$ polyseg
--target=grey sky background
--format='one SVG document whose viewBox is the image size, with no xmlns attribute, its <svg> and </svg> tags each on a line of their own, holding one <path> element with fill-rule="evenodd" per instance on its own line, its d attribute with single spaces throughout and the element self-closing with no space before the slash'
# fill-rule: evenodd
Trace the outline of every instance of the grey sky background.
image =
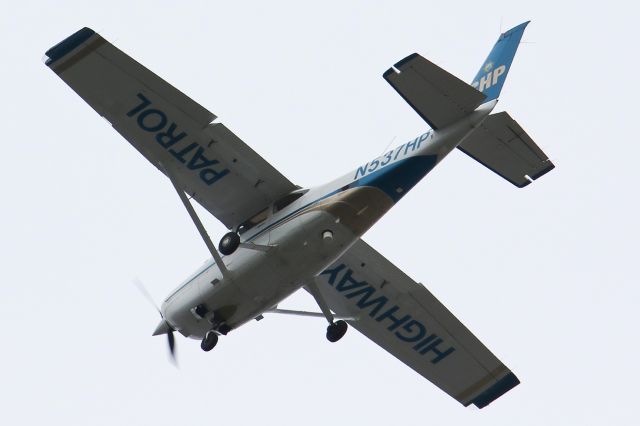
<svg viewBox="0 0 640 426">
<path fill-rule="evenodd" d="M 637 423 L 638 367 L 638 159 L 640 155 L 636 125 L 638 109 L 637 9 L 628 2 L 429 2 L 326 2 L 312 6 L 299 2 L 25 1 L 4 4 L 0 19 L 2 102 L 2 211 L 0 249 L 2 271 L 0 379 L 0 414 L 3 424 L 164 425 L 187 424 L 365 424 L 584 425 Z M 159 318 L 131 283 L 138 276 L 158 302 L 207 258 L 207 251 L 169 182 L 40 61 L 47 49 L 83 26 L 89 26 L 220 117 L 225 124 L 294 182 L 303 186 L 320 184 L 381 154 L 393 138 L 395 146 L 426 130 L 426 125 L 380 76 L 391 64 L 416 51 L 466 81 L 473 77 L 502 30 L 531 19 L 503 91 L 498 111 L 507 110 L 554 160 L 556 169 L 525 189 L 515 188 L 459 152 L 454 152 L 367 234 L 364 239 L 435 294 L 521 379 L 522 384 L 484 410 L 466 409 L 352 329 L 339 344 L 328 344 L 323 320 L 270 316 L 227 335 L 211 353 L 201 352 L 198 342 L 177 336 L 179 370 L 168 362 L 165 338 L 150 336 Z M 216 241 L 226 229 L 200 208 L 210 234 Z M 302 293 L 285 302 L 286 307 L 314 309 L 312 301 Z"/>
</svg>

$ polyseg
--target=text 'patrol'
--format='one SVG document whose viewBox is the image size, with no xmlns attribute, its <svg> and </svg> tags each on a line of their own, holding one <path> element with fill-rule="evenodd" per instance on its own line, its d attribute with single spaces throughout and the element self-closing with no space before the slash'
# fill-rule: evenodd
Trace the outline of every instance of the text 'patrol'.
<svg viewBox="0 0 640 426">
<path fill-rule="evenodd" d="M 155 141 L 189 170 L 197 172 L 201 180 L 207 185 L 212 185 L 229 173 L 229 169 L 216 170 L 212 167 L 220 161 L 204 156 L 205 148 L 196 142 L 187 142 L 187 132 L 178 130 L 176 123 L 168 119 L 166 113 L 156 108 L 152 108 L 152 102 L 142 94 L 138 93 L 139 104 L 125 114 L 131 118 L 135 118 L 138 127 L 143 130 L 154 135 Z"/>
</svg>

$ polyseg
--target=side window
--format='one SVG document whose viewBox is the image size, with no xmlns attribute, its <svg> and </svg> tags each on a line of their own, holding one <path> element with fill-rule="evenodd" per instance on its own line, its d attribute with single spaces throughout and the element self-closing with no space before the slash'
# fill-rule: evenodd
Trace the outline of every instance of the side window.
<svg viewBox="0 0 640 426">
<path fill-rule="evenodd" d="M 275 202 L 273 206 L 273 214 L 285 208 L 304 195 L 308 190 L 304 190 L 302 191 L 298 191 L 288 194 Z"/>
<path fill-rule="evenodd" d="M 242 234 L 250 229 L 251 229 L 264 221 L 268 218 L 269 214 L 269 208 L 266 208 L 254 216 L 250 219 L 238 226 L 238 233 Z"/>
</svg>

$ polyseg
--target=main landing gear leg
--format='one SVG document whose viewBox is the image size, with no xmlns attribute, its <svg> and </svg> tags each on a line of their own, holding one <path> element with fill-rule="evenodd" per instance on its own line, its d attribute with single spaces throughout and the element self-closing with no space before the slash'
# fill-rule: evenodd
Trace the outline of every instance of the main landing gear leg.
<svg viewBox="0 0 640 426">
<path fill-rule="evenodd" d="M 336 342 L 342 338 L 346 333 L 349 325 L 344 320 L 334 321 L 334 317 L 326 302 L 322 296 L 314 280 L 310 282 L 306 286 L 306 287 L 316 301 L 322 312 L 325 316 L 329 323 L 326 334 L 326 338 L 331 342 Z"/>
</svg>

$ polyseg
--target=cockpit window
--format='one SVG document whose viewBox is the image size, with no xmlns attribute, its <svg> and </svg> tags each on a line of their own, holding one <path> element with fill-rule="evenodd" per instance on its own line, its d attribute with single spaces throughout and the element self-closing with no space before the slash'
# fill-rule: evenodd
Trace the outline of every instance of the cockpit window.
<svg viewBox="0 0 640 426">
<path fill-rule="evenodd" d="M 252 228 L 263 222 L 268 218 L 269 214 L 269 208 L 266 208 L 254 216 L 250 219 L 238 226 L 238 234 L 242 234 Z"/>
<path fill-rule="evenodd" d="M 304 195 L 308 190 L 301 190 L 303 191 L 298 191 L 288 194 L 275 202 L 273 206 L 273 212 L 275 213 L 283 209 Z"/>
</svg>

